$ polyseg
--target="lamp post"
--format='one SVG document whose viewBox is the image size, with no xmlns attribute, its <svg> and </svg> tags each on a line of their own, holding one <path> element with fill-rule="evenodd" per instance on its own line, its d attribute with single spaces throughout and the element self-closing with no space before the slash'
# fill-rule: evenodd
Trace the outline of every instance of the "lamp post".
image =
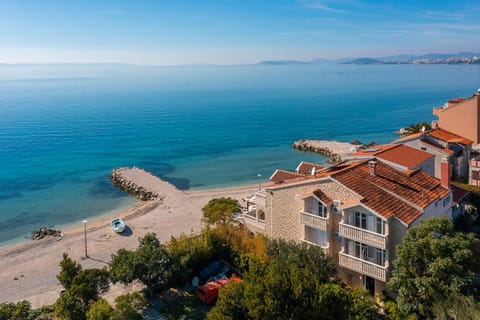
<svg viewBox="0 0 480 320">
<path fill-rule="evenodd" d="M 83 220 L 82 222 L 84 225 L 84 241 L 85 257 L 84 257 L 85 259 L 88 258 L 87 247 L 87 222 L 88 222 L 87 220 Z"/>
<path fill-rule="evenodd" d="M 259 179 L 259 184 L 258 191 L 262 190 L 261 189 L 261 179 L 262 175 L 261 174 L 257 174 L 257 176 Z"/>
</svg>

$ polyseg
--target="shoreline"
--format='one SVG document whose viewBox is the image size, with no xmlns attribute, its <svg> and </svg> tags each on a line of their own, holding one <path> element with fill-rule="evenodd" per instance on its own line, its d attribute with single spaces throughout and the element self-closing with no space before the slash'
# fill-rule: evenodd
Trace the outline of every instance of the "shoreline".
<svg viewBox="0 0 480 320">
<path fill-rule="evenodd" d="M 92 217 L 87 224 L 88 259 L 82 259 L 84 255 L 84 225 L 77 222 L 68 225 L 62 230 L 63 238 L 58 241 L 52 237 L 46 237 L 40 240 L 27 240 L 5 245 L 0 247 L 0 284 L 0 303 L 28 300 L 34 308 L 54 303 L 62 289 L 56 277 L 60 270 L 59 265 L 64 252 L 81 264 L 85 268 L 101 268 L 107 265 L 112 255 L 120 248 L 131 250 L 138 246 L 138 239 L 148 232 L 154 232 L 162 243 L 168 242 L 173 235 L 177 237 L 183 234 L 190 234 L 200 231 L 203 225 L 201 221 L 202 215 L 201 208 L 211 199 L 219 197 L 231 197 L 239 200 L 246 195 L 258 191 L 258 184 L 252 184 L 213 189 L 181 191 L 172 185 L 166 183 L 162 190 L 162 200 L 138 201 L 129 207 Z M 122 217 L 129 228 L 129 232 L 122 234 L 117 234 L 111 229 L 110 222 L 113 217 Z M 126 287 L 121 285 L 114 285 L 104 298 L 112 302 L 115 297 L 135 289 L 135 285 Z"/>
</svg>

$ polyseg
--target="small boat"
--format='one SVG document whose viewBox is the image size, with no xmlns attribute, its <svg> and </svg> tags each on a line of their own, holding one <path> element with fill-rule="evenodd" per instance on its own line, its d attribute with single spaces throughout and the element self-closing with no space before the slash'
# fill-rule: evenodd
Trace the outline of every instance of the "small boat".
<svg viewBox="0 0 480 320">
<path fill-rule="evenodd" d="M 112 220 L 111 224 L 112 226 L 112 228 L 115 232 L 120 233 L 124 231 L 126 226 L 124 222 L 121 218 L 117 218 L 117 219 Z"/>
</svg>

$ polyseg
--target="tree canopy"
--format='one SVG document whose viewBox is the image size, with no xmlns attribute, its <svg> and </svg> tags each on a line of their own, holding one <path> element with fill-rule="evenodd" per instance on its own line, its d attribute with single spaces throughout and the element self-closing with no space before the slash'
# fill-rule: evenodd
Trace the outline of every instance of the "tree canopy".
<svg viewBox="0 0 480 320">
<path fill-rule="evenodd" d="M 208 315 L 209 320 L 224 319 L 355 319 L 355 314 L 365 315 L 369 319 L 374 319 L 377 314 L 374 302 L 370 299 L 362 299 L 366 296 L 344 288 L 335 281 L 333 264 L 320 248 L 281 240 L 270 240 L 267 250 L 271 259 L 265 263 L 251 261 L 250 269 L 244 274 L 245 282 L 229 284 L 221 290 L 217 303 Z"/>
<path fill-rule="evenodd" d="M 479 246 L 479 240 L 472 235 L 454 231 L 454 227 L 449 218 L 443 217 L 441 218 L 433 218 L 422 221 L 420 225 L 409 229 L 397 249 L 397 258 L 394 262 L 394 268 L 391 279 L 388 284 L 390 288 L 398 293 L 397 303 L 400 310 L 404 315 L 415 314 L 421 317 L 433 318 L 435 309 L 449 301 L 452 297 L 473 294 L 473 281 L 475 274 L 479 272 L 480 256 L 473 251 Z"/>
<path fill-rule="evenodd" d="M 240 206 L 237 200 L 230 198 L 223 197 L 210 200 L 202 209 L 203 215 L 204 220 L 207 224 L 212 225 L 217 223 L 224 224 L 231 222 L 233 220 L 234 214 L 240 212 Z"/>
<path fill-rule="evenodd" d="M 112 259 L 110 263 L 110 273 L 111 279 L 115 282 L 119 282 L 127 284 L 134 280 L 138 280 L 144 284 L 151 294 L 165 286 L 171 280 L 171 261 L 166 246 L 161 244 L 154 233 L 147 233 L 144 237 L 139 239 L 140 245 L 135 251 L 131 251 L 124 249 L 120 249 L 116 255 L 112 255 Z"/>
</svg>

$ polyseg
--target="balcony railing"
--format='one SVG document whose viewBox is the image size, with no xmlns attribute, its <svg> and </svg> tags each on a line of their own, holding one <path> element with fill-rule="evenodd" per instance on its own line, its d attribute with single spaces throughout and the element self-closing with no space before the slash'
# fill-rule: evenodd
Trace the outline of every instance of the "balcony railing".
<svg viewBox="0 0 480 320">
<path fill-rule="evenodd" d="M 243 216 L 244 220 L 244 223 L 262 231 L 265 231 L 266 229 L 266 225 L 265 221 L 259 220 L 254 216 L 248 214 L 244 214 Z"/>
<path fill-rule="evenodd" d="M 363 229 L 340 222 L 339 227 L 339 232 L 340 236 L 360 242 L 369 245 L 382 249 L 386 249 L 387 238 L 388 234 L 384 235 L 371 231 Z"/>
<path fill-rule="evenodd" d="M 361 259 L 347 254 L 343 252 L 339 252 L 339 265 L 348 269 L 353 270 L 360 273 L 385 282 L 387 279 L 388 262 L 386 262 L 386 266 L 377 265 L 377 264 L 367 261 Z"/>
<path fill-rule="evenodd" d="M 311 241 L 306 239 L 302 239 L 302 242 L 307 243 L 307 244 L 319 247 L 321 247 L 321 248 L 325 254 L 325 255 L 329 255 L 330 247 L 328 242 L 326 245 L 325 245 Z"/>
<path fill-rule="evenodd" d="M 300 213 L 301 217 L 301 223 L 307 226 L 312 227 L 316 229 L 326 231 L 327 229 L 328 222 L 328 218 L 324 218 L 307 212 L 302 212 Z"/>
</svg>

